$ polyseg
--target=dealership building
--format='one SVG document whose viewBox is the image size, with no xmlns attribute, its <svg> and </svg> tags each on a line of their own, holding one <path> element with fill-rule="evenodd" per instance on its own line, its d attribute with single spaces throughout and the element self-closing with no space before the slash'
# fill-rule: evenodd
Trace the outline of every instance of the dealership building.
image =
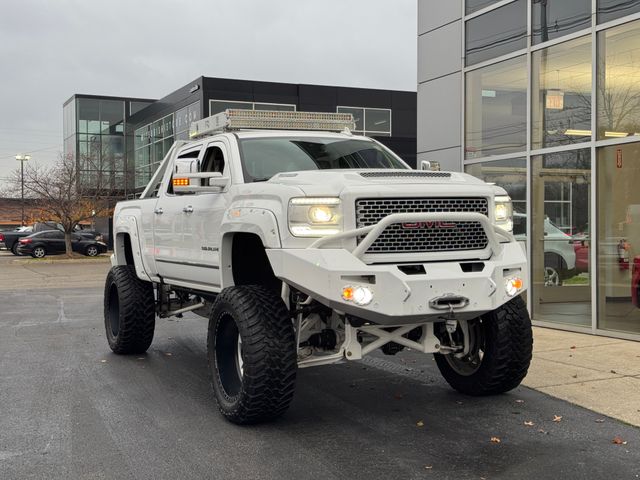
<svg viewBox="0 0 640 480">
<path fill-rule="evenodd" d="M 159 100 L 75 94 L 64 103 L 63 112 L 64 154 L 73 156 L 77 161 L 80 180 L 86 184 L 101 182 L 117 198 L 134 196 L 142 191 L 175 140 L 187 140 L 190 123 L 231 108 L 241 109 L 327 112 L 343 112 L 353 114 L 355 121 L 355 133 L 369 136 L 388 146 L 412 166 L 416 165 L 416 92 L 359 88 L 281 83 L 201 77 Z"/>
<path fill-rule="evenodd" d="M 526 244 L 531 270 L 531 285 L 526 299 L 535 324 L 578 331 L 640 340 L 640 309 L 637 302 L 638 282 L 634 274 L 634 262 L 640 262 L 640 0 L 418 0 L 418 160 L 437 160 L 447 169 L 463 171 L 505 187 L 515 202 L 514 234 Z"/>
</svg>

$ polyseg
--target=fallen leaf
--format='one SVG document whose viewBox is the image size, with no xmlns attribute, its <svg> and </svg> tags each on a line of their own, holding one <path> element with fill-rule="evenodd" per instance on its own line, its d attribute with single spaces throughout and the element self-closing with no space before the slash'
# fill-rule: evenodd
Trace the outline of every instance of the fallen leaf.
<svg viewBox="0 0 640 480">
<path fill-rule="evenodd" d="M 501 443 L 501 439 L 497 437 L 491 437 L 490 441 L 493 443 Z"/>
<path fill-rule="evenodd" d="M 423 427 L 424 426 L 424 422 L 421 420 L 420 420 L 415 424 L 419 427 Z"/>
<path fill-rule="evenodd" d="M 572 375 L 572 378 L 577 378 L 578 376 L 579 375 L 576 374 Z"/>
<path fill-rule="evenodd" d="M 540 433 L 547 434 L 549 433 L 543 429 L 538 429 L 539 434 Z"/>
<path fill-rule="evenodd" d="M 524 425 L 527 426 L 534 426 L 534 422 L 532 421 L 524 421 Z"/>
<path fill-rule="evenodd" d="M 434 467 L 431 465 L 425 465 L 425 467 L 424 468 L 428 470 L 430 470 Z"/>
<path fill-rule="evenodd" d="M 609 371 L 613 374 L 617 374 L 618 373 L 614 370 Z"/>
<path fill-rule="evenodd" d="M 570 349 L 573 349 L 571 350 L 576 349 L 576 346 L 575 345 L 573 346 L 571 346 Z"/>
<path fill-rule="evenodd" d="M 525 401 L 520 399 L 516 399 L 515 402 L 518 403 L 525 403 Z"/>
<path fill-rule="evenodd" d="M 103 360 L 105 359 L 101 360 L 101 363 L 107 363 L 107 360 Z"/>
<path fill-rule="evenodd" d="M 620 445 L 625 445 L 628 443 L 622 439 L 618 436 L 616 436 L 612 441 L 613 444 Z"/>
<path fill-rule="evenodd" d="M 165 352 L 165 355 L 168 356 L 172 356 L 172 353 L 168 352 Z"/>
<path fill-rule="evenodd" d="M 598 423 L 604 423 L 605 421 L 605 419 L 596 419 L 595 422 Z"/>
<path fill-rule="evenodd" d="M 554 415 L 553 422 L 561 422 L 562 418 L 563 418 L 562 416 Z"/>
</svg>

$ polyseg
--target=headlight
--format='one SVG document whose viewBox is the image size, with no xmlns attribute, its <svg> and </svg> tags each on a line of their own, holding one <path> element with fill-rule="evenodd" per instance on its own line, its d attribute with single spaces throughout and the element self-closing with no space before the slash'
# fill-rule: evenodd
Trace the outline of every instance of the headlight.
<svg viewBox="0 0 640 480">
<path fill-rule="evenodd" d="M 496 225 L 510 232 L 513 230 L 513 210 L 512 203 L 510 197 L 506 196 L 495 196 L 495 221 Z"/>
<path fill-rule="evenodd" d="M 301 237 L 319 237 L 336 234 L 342 231 L 342 218 L 339 198 L 332 197 L 325 198 L 303 197 L 290 199 L 288 213 L 289 229 L 294 236 Z"/>
</svg>

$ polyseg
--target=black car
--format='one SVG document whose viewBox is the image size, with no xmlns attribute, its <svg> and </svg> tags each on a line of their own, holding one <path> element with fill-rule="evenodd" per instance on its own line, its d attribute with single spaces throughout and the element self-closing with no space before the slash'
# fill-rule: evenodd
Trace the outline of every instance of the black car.
<svg viewBox="0 0 640 480">
<path fill-rule="evenodd" d="M 20 254 L 28 254 L 35 258 L 41 258 L 49 254 L 58 254 L 66 252 L 64 233 L 58 230 L 50 230 L 36 233 L 23 238 L 19 239 L 19 244 L 17 249 Z M 74 252 L 81 253 L 88 256 L 97 256 L 98 254 L 106 252 L 107 248 L 105 243 L 80 235 L 74 233 L 71 236 L 72 248 Z"/>
</svg>

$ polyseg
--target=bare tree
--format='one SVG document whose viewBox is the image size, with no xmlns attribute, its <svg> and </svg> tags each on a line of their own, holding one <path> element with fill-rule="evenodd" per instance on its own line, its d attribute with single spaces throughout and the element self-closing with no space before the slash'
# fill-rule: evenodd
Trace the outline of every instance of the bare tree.
<svg viewBox="0 0 640 480">
<path fill-rule="evenodd" d="M 45 221 L 53 221 L 60 224 L 65 234 L 65 244 L 67 257 L 72 255 L 72 244 L 71 235 L 78 224 L 93 217 L 106 214 L 109 209 L 108 184 L 107 175 L 100 172 L 93 172 L 89 175 L 79 170 L 75 158 L 71 155 L 64 156 L 60 154 L 56 163 L 51 166 L 44 166 L 36 164 L 26 164 L 24 170 L 24 187 L 25 195 L 36 202 L 39 219 Z M 18 169 L 11 174 L 8 185 L 9 192 L 19 192 L 22 184 L 21 171 Z"/>
</svg>

